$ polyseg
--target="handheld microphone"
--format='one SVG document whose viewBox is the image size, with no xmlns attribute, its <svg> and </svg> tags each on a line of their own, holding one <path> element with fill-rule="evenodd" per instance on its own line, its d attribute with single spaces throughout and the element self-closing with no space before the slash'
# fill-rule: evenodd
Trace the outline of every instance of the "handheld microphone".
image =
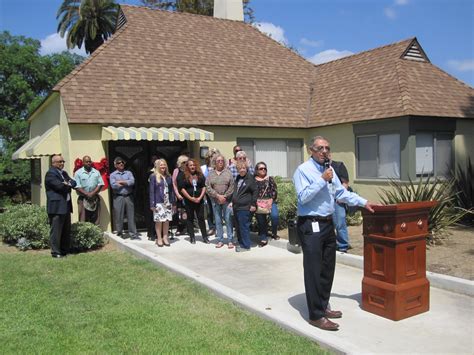
<svg viewBox="0 0 474 355">
<path fill-rule="evenodd" d="M 325 158 L 324 163 L 324 167 L 325 169 L 329 169 L 330 167 L 330 160 L 327 158 Z M 327 182 L 331 184 L 332 183 L 332 179 L 331 179 Z"/>
</svg>

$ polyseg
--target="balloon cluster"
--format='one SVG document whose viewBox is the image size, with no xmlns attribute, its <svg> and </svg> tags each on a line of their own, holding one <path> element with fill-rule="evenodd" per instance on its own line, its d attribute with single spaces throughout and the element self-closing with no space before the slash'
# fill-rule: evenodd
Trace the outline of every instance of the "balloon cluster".
<svg viewBox="0 0 474 355">
<path fill-rule="evenodd" d="M 101 175 L 104 182 L 104 187 L 103 185 L 102 191 L 107 189 L 109 186 L 109 176 L 108 161 L 106 158 L 102 158 L 99 162 L 94 162 L 92 163 L 92 167 L 99 171 Z M 83 163 L 82 159 L 78 158 L 74 160 L 74 168 L 73 173 L 74 173 L 78 170 L 83 167 Z"/>
</svg>

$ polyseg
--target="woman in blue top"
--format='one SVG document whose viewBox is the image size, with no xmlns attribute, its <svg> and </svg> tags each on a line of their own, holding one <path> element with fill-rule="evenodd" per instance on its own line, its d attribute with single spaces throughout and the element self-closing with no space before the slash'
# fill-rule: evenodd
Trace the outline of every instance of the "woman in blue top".
<svg viewBox="0 0 474 355">
<path fill-rule="evenodd" d="M 149 192 L 150 208 L 153 213 L 153 219 L 155 223 L 156 234 L 157 236 L 156 243 L 159 247 L 170 246 L 168 238 L 169 222 L 172 221 L 173 208 L 175 203 L 175 199 L 173 190 L 172 179 L 169 173 L 167 164 L 164 159 L 159 159 L 155 161 L 152 175 L 150 176 L 149 187 Z"/>
</svg>

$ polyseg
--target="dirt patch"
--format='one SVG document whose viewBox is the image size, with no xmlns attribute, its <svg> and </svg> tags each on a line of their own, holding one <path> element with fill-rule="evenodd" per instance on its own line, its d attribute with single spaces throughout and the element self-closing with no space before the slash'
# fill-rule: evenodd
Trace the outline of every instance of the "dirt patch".
<svg viewBox="0 0 474 355">
<path fill-rule="evenodd" d="M 450 229 L 451 235 L 442 241 L 441 245 L 427 246 L 427 270 L 433 272 L 462 278 L 470 280 L 474 280 L 473 270 L 474 266 L 474 230 L 469 227 L 454 227 Z M 351 254 L 363 256 L 363 245 L 362 226 L 348 226 L 350 243 L 353 248 L 348 252 Z M 287 230 L 283 230 L 278 233 L 281 237 L 287 239 L 288 234 Z"/>
</svg>

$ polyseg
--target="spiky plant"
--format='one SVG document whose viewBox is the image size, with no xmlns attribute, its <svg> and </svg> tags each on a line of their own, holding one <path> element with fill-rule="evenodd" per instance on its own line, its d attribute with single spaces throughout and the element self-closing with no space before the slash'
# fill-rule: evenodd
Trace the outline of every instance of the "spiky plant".
<svg viewBox="0 0 474 355">
<path fill-rule="evenodd" d="M 438 242 L 443 238 L 449 235 L 448 227 L 451 226 L 463 218 L 466 212 L 453 206 L 457 196 L 453 191 L 453 187 L 455 183 L 455 179 L 453 178 L 446 180 L 427 178 L 420 177 L 417 183 L 409 179 L 408 183 L 396 180 L 391 180 L 388 189 L 382 189 L 379 193 L 381 202 L 385 204 L 393 204 L 405 202 L 426 201 L 437 201 L 437 205 L 431 208 L 428 220 L 428 226 L 429 232 L 428 241 L 434 243 Z"/>
</svg>

